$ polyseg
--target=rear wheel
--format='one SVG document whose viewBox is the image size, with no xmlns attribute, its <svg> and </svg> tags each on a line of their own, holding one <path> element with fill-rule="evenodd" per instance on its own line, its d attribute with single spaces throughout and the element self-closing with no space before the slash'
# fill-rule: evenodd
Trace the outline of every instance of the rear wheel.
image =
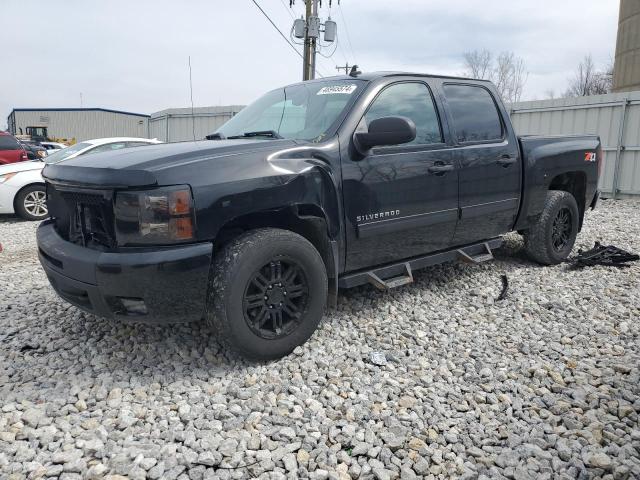
<svg viewBox="0 0 640 480">
<path fill-rule="evenodd" d="M 207 321 L 217 331 L 223 342 L 244 356 L 253 359 L 267 360 L 282 357 L 304 342 L 313 334 L 323 314 L 327 295 L 327 276 L 322 258 L 313 245 L 303 237 L 290 231 L 270 228 L 248 232 L 233 240 L 216 256 L 209 295 Z"/>
<path fill-rule="evenodd" d="M 575 198 L 570 193 L 563 191 L 548 191 L 544 209 L 538 220 L 524 235 L 526 252 L 533 260 L 546 265 L 559 264 L 569 256 L 577 237 L 579 221 L 579 210 Z"/>
<path fill-rule="evenodd" d="M 48 211 L 46 201 L 46 193 L 44 185 L 32 185 L 22 189 L 16 196 L 15 203 L 16 213 L 21 217 L 28 220 L 44 220 L 48 215 Z"/>
</svg>

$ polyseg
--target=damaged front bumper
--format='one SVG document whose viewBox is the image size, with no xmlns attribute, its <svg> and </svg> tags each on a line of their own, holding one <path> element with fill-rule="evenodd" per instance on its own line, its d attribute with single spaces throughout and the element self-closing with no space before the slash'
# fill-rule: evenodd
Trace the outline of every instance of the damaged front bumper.
<svg viewBox="0 0 640 480">
<path fill-rule="evenodd" d="M 139 321 L 147 323 L 174 323 L 200 320 L 205 314 L 206 297 L 213 247 L 211 243 L 202 243 L 179 246 L 146 248 L 129 248 L 114 252 L 101 251 L 79 246 L 65 240 L 56 232 L 53 222 L 45 221 L 38 228 L 37 239 L 40 261 L 54 289 L 66 301 L 88 312 L 103 317 Z"/>
</svg>

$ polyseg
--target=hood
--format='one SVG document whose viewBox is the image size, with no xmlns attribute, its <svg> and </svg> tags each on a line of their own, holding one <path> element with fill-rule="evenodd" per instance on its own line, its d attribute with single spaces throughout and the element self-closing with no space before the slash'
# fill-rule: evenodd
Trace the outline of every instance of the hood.
<svg viewBox="0 0 640 480">
<path fill-rule="evenodd" d="M 14 173 L 26 171 L 37 170 L 41 170 L 45 165 L 45 163 L 41 161 L 23 161 L 21 162 L 13 163 L 0 166 L 0 175 L 10 173 Z"/>
<path fill-rule="evenodd" d="M 218 140 L 161 144 L 137 147 L 76 157 L 47 166 L 43 172 L 43 176 L 53 183 L 120 188 L 150 186 L 160 184 L 167 178 L 177 178 L 172 174 L 187 166 L 191 169 L 213 162 L 217 163 L 223 159 L 232 158 L 234 163 L 243 161 L 242 156 L 246 156 L 244 162 L 253 161 L 257 158 L 264 158 L 271 153 L 297 145 L 297 141 L 273 139 L 239 139 L 237 140 Z"/>
</svg>

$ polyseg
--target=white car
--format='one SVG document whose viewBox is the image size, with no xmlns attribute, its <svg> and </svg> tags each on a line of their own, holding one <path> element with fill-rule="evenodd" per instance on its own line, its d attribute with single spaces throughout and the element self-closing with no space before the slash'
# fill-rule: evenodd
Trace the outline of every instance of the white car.
<svg viewBox="0 0 640 480">
<path fill-rule="evenodd" d="M 61 149 L 67 148 L 69 146 L 62 143 L 56 142 L 55 142 L 44 141 L 39 144 L 47 150 L 48 154 L 51 154 Z"/>
<path fill-rule="evenodd" d="M 0 166 L 0 214 L 9 214 L 16 213 L 23 218 L 29 220 L 42 220 L 48 216 L 45 186 L 41 173 L 45 165 L 85 155 L 101 152 L 161 143 L 158 139 L 119 137 L 83 141 L 69 147 L 52 152 L 40 160 L 18 162 Z"/>
</svg>

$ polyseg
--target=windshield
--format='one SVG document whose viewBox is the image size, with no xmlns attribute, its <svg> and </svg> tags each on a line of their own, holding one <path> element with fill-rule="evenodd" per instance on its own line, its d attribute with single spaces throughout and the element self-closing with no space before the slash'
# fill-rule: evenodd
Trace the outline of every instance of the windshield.
<svg viewBox="0 0 640 480">
<path fill-rule="evenodd" d="M 59 162 L 84 149 L 91 146 L 91 143 L 82 142 L 63 149 L 58 150 L 44 157 L 43 161 L 48 164 L 55 163 Z"/>
<path fill-rule="evenodd" d="M 293 85 L 269 92 L 246 107 L 216 131 L 221 138 L 264 137 L 319 141 L 323 138 L 345 110 L 350 101 L 356 98 L 365 83 L 354 79 L 313 82 Z"/>
</svg>

